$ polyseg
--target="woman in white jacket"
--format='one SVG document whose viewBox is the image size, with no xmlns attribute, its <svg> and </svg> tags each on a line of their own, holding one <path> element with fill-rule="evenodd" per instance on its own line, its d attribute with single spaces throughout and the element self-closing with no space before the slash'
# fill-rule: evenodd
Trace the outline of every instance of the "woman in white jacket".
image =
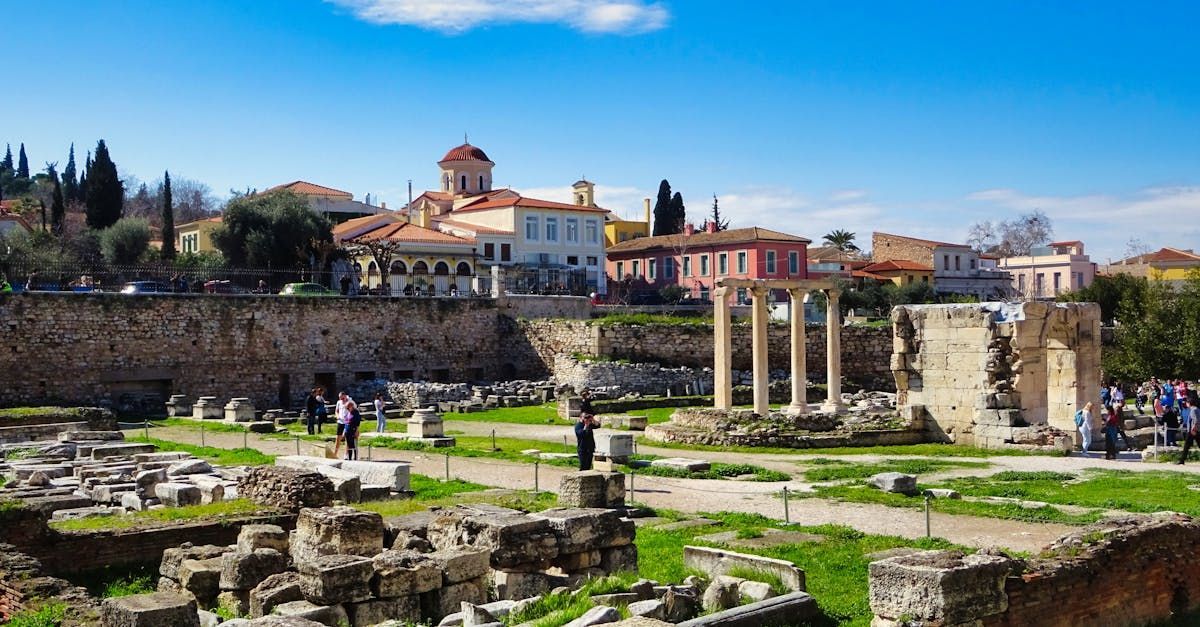
<svg viewBox="0 0 1200 627">
<path fill-rule="evenodd" d="M 1077 426 L 1082 436 L 1082 455 L 1087 457 L 1092 441 L 1093 403 L 1087 402 L 1083 409 L 1077 411 L 1076 420 Z"/>
</svg>

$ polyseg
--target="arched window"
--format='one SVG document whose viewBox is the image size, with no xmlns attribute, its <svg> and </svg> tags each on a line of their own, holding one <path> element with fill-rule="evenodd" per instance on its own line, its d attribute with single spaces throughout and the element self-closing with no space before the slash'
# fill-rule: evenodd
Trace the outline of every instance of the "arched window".
<svg viewBox="0 0 1200 627">
<path fill-rule="evenodd" d="M 445 261 L 440 261 L 435 264 L 434 270 L 434 275 L 442 276 L 446 276 L 450 274 L 449 266 Z"/>
<path fill-rule="evenodd" d="M 467 189 L 467 178 L 465 174 L 461 176 L 461 190 L 459 191 L 464 191 L 464 193 Z"/>
<path fill-rule="evenodd" d="M 391 267 L 390 273 L 402 275 L 407 274 L 408 269 L 406 265 L 403 261 L 397 260 L 392 262 Z"/>
<path fill-rule="evenodd" d="M 483 191 L 484 187 L 484 179 L 483 175 L 479 175 L 478 180 L 478 191 Z"/>
<path fill-rule="evenodd" d="M 469 276 L 471 273 L 471 269 L 469 264 L 465 262 L 460 262 L 457 266 L 456 270 L 456 274 L 464 276 Z"/>
<path fill-rule="evenodd" d="M 428 265 L 423 261 L 418 261 L 413 265 L 412 272 L 415 275 L 428 275 L 429 273 Z"/>
<path fill-rule="evenodd" d="M 443 191 L 450 191 L 450 177 L 448 174 L 443 176 Z"/>
</svg>

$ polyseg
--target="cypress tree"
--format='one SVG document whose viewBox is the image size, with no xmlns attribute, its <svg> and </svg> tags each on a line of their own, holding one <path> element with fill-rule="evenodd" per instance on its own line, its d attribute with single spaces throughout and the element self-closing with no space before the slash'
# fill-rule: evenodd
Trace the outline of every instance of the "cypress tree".
<svg viewBox="0 0 1200 627">
<path fill-rule="evenodd" d="M 0 172 L 7 171 L 12 171 L 14 168 L 13 157 L 10 144 L 6 144 L 6 153 L 3 161 L 0 161 Z"/>
<path fill-rule="evenodd" d="M 653 211 L 654 221 L 652 235 L 656 236 L 674 234 L 679 232 L 675 227 L 675 222 L 670 214 L 671 190 L 669 182 L 664 178 L 660 183 L 656 204 Z"/>
<path fill-rule="evenodd" d="M 172 192 L 169 171 L 164 173 L 164 179 L 162 195 L 162 228 L 161 232 L 162 244 L 162 258 L 166 260 L 173 260 L 176 255 L 174 218 Z"/>
<path fill-rule="evenodd" d="M 715 231 L 723 231 L 728 229 L 730 220 L 722 218 L 719 207 L 718 198 L 714 193 L 713 198 L 712 212 L 708 220 L 715 225 Z"/>
<path fill-rule="evenodd" d="M 48 164 L 47 171 L 53 182 L 52 201 L 50 215 L 50 232 L 56 236 L 61 236 L 64 230 L 65 215 L 66 211 L 65 205 L 63 188 L 60 182 L 60 178 L 54 168 L 54 164 Z"/>
<path fill-rule="evenodd" d="M 19 178 L 28 179 L 30 174 L 28 161 L 23 143 L 20 144 L 16 175 Z"/>
<path fill-rule="evenodd" d="M 77 174 L 75 161 L 74 146 L 73 141 L 70 147 L 68 160 L 63 172 L 61 183 L 63 193 L 65 200 L 70 201 L 80 200 L 78 192 Z"/>
<path fill-rule="evenodd" d="M 669 214 L 675 229 L 673 232 L 678 233 L 683 232 L 686 219 L 686 211 L 681 194 L 677 192 L 670 198 L 669 209 Z"/>
<path fill-rule="evenodd" d="M 85 193 L 86 217 L 87 225 L 93 229 L 103 229 L 109 227 L 120 219 L 123 211 L 124 189 L 119 178 L 115 164 L 111 159 L 104 140 L 99 140 L 96 153 L 87 174 L 87 185 Z"/>
<path fill-rule="evenodd" d="M 77 188 L 77 196 L 76 200 L 80 202 L 85 202 L 86 200 L 87 179 L 90 173 L 92 162 L 90 150 L 86 155 L 85 160 L 84 169 L 80 176 Z"/>
</svg>

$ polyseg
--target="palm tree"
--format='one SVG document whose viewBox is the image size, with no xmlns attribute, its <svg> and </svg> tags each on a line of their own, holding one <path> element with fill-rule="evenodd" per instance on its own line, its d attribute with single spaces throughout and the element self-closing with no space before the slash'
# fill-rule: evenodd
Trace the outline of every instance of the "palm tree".
<svg viewBox="0 0 1200 627">
<path fill-rule="evenodd" d="M 856 236 L 855 233 L 839 229 L 829 233 L 824 236 L 824 244 L 832 246 L 843 252 L 851 252 L 860 250 L 853 242 Z"/>
</svg>

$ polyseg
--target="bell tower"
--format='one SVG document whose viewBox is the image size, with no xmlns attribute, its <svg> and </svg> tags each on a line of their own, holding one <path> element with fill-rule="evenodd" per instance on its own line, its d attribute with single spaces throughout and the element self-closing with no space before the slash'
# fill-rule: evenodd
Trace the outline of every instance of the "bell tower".
<svg viewBox="0 0 1200 627">
<path fill-rule="evenodd" d="M 473 195 L 492 191 L 492 170 L 495 164 L 487 156 L 483 150 L 468 143 L 465 143 L 450 150 L 438 163 L 440 170 L 440 191 L 450 193 L 457 197 Z"/>
</svg>

